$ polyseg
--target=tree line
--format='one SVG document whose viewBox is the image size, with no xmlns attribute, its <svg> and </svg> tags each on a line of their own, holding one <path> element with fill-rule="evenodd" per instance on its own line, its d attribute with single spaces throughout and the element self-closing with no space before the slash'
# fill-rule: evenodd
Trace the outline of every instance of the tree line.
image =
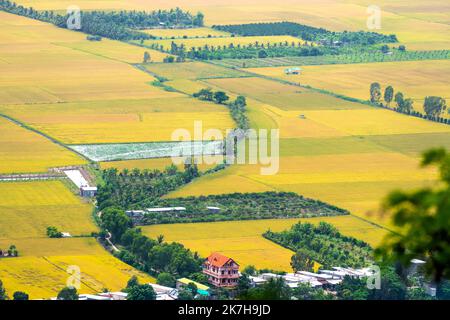
<svg viewBox="0 0 450 320">
<path fill-rule="evenodd" d="M 395 101 L 395 107 L 392 109 L 398 112 L 423 118 L 441 123 L 450 124 L 450 119 L 441 117 L 444 112 L 447 108 L 446 100 L 441 97 L 435 96 L 427 96 L 424 101 L 423 108 L 425 114 L 414 110 L 414 101 L 410 98 L 405 98 L 404 94 L 400 91 L 395 93 L 393 86 L 387 86 L 383 94 L 381 85 L 377 82 L 371 84 L 370 89 L 370 102 L 383 107 L 391 108 L 391 103 Z"/>
<path fill-rule="evenodd" d="M 319 263 L 323 268 L 327 269 L 338 266 L 341 267 L 353 267 L 357 268 L 367 266 L 371 261 L 372 249 L 368 244 L 360 240 L 342 235 L 333 225 L 321 221 L 317 226 L 310 223 L 303 223 L 299 222 L 286 231 L 276 233 L 269 230 L 262 235 L 266 238 L 296 252 L 291 259 L 291 266 L 296 271 L 314 271 L 314 263 Z"/>
<path fill-rule="evenodd" d="M 191 163 L 187 163 L 183 171 L 178 170 L 176 166 L 172 165 L 168 167 L 163 171 L 157 170 L 144 170 L 134 169 L 130 172 L 127 168 L 120 172 L 116 168 L 107 169 L 102 172 L 102 177 L 104 184 L 100 185 L 98 189 L 97 200 L 99 209 L 110 207 L 118 207 L 126 210 L 136 206 L 146 207 L 162 196 L 191 181 L 200 175 L 197 166 Z"/>
<path fill-rule="evenodd" d="M 347 215 L 347 211 L 317 200 L 306 198 L 295 193 L 279 192 L 265 192 L 261 193 L 239 193 L 193 197 L 164 199 L 159 199 L 152 203 L 152 207 L 185 207 L 187 211 L 182 211 L 174 213 L 146 213 L 142 221 L 143 225 L 157 224 L 203 222 L 239 220 L 250 220 L 280 218 L 306 218 L 320 216 L 328 216 Z M 221 210 L 210 210 L 206 207 L 216 207 Z"/>
<path fill-rule="evenodd" d="M 193 97 L 197 98 L 203 101 L 209 101 L 214 102 L 218 104 L 224 104 L 229 108 L 231 116 L 237 125 L 238 128 L 242 130 L 246 130 L 250 128 L 249 120 L 246 114 L 247 108 L 246 109 L 247 103 L 245 96 L 238 96 L 234 101 L 227 103 L 231 98 L 223 91 L 218 91 L 214 92 L 211 88 L 204 88 L 193 94 Z"/>
<path fill-rule="evenodd" d="M 333 45 L 336 41 L 344 44 L 369 45 L 384 43 L 394 43 L 398 42 L 396 35 L 384 35 L 379 33 L 362 31 L 354 32 L 347 31 L 339 32 L 330 31 L 323 28 L 317 28 L 297 23 L 289 22 L 276 22 L 274 23 L 256 23 L 233 25 L 217 25 L 213 26 L 214 29 L 244 36 L 265 36 L 288 35 L 301 38 L 308 41 L 319 41 L 325 44 Z"/>
<path fill-rule="evenodd" d="M 113 11 L 109 12 L 99 11 L 81 11 L 80 31 L 92 35 L 105 37 L 116 40 L 127 40 L 154 39 L 155 37 L 137 30 L 150 28 L 187 27 L 199 27 L 204 25 L 204 16 L 200 11 L 195 15 L 178 8 L 167 10 L 157 10 L 149 12 L 143 11 Z M 31 7 L 25 7 L 8 0 L 0 0 L 0 10 L 42 21 L 50 23 L 62 28 L 68 28 L 67 22 L 71 18 L 70 14 L 63 15 L 50 11 L 38 11 Z"/>
</svg>

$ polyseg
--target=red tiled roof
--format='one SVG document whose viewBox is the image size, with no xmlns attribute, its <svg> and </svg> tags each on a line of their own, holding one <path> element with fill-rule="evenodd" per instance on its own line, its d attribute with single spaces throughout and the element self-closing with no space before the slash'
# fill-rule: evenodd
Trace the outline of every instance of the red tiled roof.
<svg viewBox="0 0 450 320">
<path fill-rule="evenodd" d="M 212 253 L 207 259 L 210 265 L 217 267 L 221 267 L 231 260 L 234 262 L 231 258 L 225 256 L 219 253 Z"/>
</svg>

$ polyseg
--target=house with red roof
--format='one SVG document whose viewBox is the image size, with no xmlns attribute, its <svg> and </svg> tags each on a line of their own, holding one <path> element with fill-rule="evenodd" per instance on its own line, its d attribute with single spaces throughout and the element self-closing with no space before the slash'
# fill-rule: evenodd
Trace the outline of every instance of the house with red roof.
<svg viewBox="0 0 450 320">
<path fill-rule="evenodd" d="M 203 273 L 208 276 L 208 282 L 217 287 L 230 288 L 237 286 L 239 277 L 239 265 L 234 260 L 219 253 L 213 253 L 207 258 L 206 258 L 203 264 Z"/>
</svg>

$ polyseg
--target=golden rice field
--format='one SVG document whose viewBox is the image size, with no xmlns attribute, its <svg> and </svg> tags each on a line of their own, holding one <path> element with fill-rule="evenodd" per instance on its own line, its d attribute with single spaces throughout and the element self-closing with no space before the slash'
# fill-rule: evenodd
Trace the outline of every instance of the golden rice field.
<svg viewBox="0 0 450 320">
<path fill-rule="evenodd" d="M 168 56 L 168 54 L 157 51 L 123 43 L 123 42 L 111 40 L 104 38 L 100 42 L 92 41 L 69 42 L 55 43 L 57 45 L 70 48 L 74 50 L 91 54 L 113 60 L 129 63 L 143 63 L 144 52 L 148 52 L 150 55 L 150 62 L 162 62 L 164 58 Z"/>
<path fill-rule="evenodd" d="M 258 268 L 266 268 L 287 271 L 291 271 L 289 263 L 293 252 L 274 244 L 261 236 L 266 230 L 282 231 L 287 229 L 298 221 L 316 223 L 323 221 L 331 223 L 337 227 L 343 234 L 361 239 L 374 246 L 380 243 L 386 231 L 361 219 L 350 216 L 318 218 L 306 219 L 291 219 L 244 221 L 165 225 L 147 226 L 142 229 L 144 233 L 152 237 L 162 234 L 166 240 L 180 242 L 192 250 L 197 251 L 204 256 L 216 251 L 232 257 L 243 267 L 247 265 L 254 265 Z"/>
<path fill-rule="evenodd" d="M 403 92 L 406 97 L 410 97 L 416 101 L 415 108 L 422 112 L 423 99 L 427 96 L 440 96 L 447 99 L 450 99 L 450 81 L 447 76 L 450 72 L 450 61 L 446 60 L 442 60 L 436 61 L 431 60 L 427 61 L 390 62 L 382 63 L 373 63 L 346 65 L 304 66 L 300 75 L 286 75 L 284 72 L 285 67 L 267 68 L 254 68 L 249 71 L 259 74 L 291 81 L 340 94 L 364 100 L 368 100 L 370 96 L 369 92 L 370 84 L 374 82 L 379 82 L 383 88 L 392 85 L 396 92 Z"/>
<path fill-rule="evenodd" d="M 324 0 L 312 2 L 308 0 L 295 0 L 276 3 L 270 0 L 260 0 L 255 6 L 253 1 L 245 0 L 238 3 L 231 3 L 227 0 L 201 0 L 191 3 L 184 0 L 167 1 L 159 0 L 148 2 L 144 2 L 140 0 L 132 0 L 125 2 L 120 2 L 113 0 L 98 1 L 80 0 L 77 5 L 86 10 L 100 9 L 107 10 L 119 10 L 124 9 L 135 10 L 172 8 L 178 6 L 193 12 L 202 11 L 205 15 L 206 25 L 223 24 L 232 24 L 267 21 L 291 21 L 338 31 L 348 30 L 355 31 L 367 29 L 367 7 L 374 3 L 367 0 Z M 382 10 L 382 20 L 381 29 L 376 31 L 388 34 L 397 34 L 400 41 L 406 44 L 410 50 L 450 49 L 450 27 L 448 23 L 449 9 L 440 0 L 418 0 L 413 2 L 404 0 L 385 0 L 377 2 Z M 19 3 L 32 6 L 39 9 L 53 9 L 64 10 L 74 3 L 68 0 L 18 0 Z"/>
<path fill-rule="evenodd" d="M 0 259 L 0 276 L 9 294 L 19 290 L 29 293 L 31 298 L 49 298 L 55 296 L 59 290 L 64 287 L 69 276 L 67 268 L 74 265 L 80 268 L 82 276 L 82 285 L 79 292 L 87 293 L 100 292 L 104 288 L 119 290 L 125 286 L 128 279 L 134 274 L 140 275 L 142 281 L 153 281 L 152 278 L 139 273 L 131 267 L 114 258 L 107 252 L 92 238 L 49 239 L 46 235 L 46 227 L 55 226 L 61 231 L 70 233 L 74 236 L 89 235 L 98 229 L 94 223 L 92 216 L 92 205 L 83 202 L 69 191 L 62 181 L 42 181 L 40 182 L 0 182 L 0 248 L 6 249 L 14 243 L 19 251 L 19 258 L 6 258 Z"/>
<path fill-rule="evenodd" d="M 204 177 L 169 195 L 171 197 L 239 192 L 256 192 L 273 190 L 284 191 L 293 191 L 306 196 L 323 200 L 350 210 L 353 214 L 365 217 L 382 224 L 389 226 L 389 219 L 376 214 L 379 210 L 381 201 L 392 189 L 403 188 L 410 189 L 433 184 L 437 178 L 436 171 L 428 169 L 420 169 L 419 155 L 430 146 L 448 145 L 450 137 L 450 127 L 384 110 L 339 100 L 340 107 L 319 98 L 309 100 L 308 108 L 302 109 L 302 99 L 285 99 L 285 94 L 300 94 L 295 92 L 296 87 L 269 80 L 256 78 L 248 78 L 239 85 L 237 79 L 212 79 L 205 81 L 234 94 L 244 94 L 251 97 L 250 101 L 257 101 L 249 115 L 251 120 L 255 117 L 262 127 L 271 121 L 260 121 L 262 115 L 271 120 L 280 131 L 280 147 L 279 172 L 272 176 L 261 175 L 260 171 L 261 165 L 237 165 L 220 172 Z M 283 103 L 276 101 L 278 96 Z"/>
<path fill-rule="evenodd" d="M 191 48 L 202 48 L 206 46 L 213 47 L 220 47 L 232 45 L 237 46 L 243 46 L 254 45 L 255 43 L 264 44 L 278 44 L 288 42 L 290 45 L 293 41 L 295 44 L 300 43 L 304 44 L 304 41 L 298 38 L 290 36 L 251 36 L 243 37 L 238 36 L 234 37 L 227 37 L 205 38 L 169 39 L 157 40 L 145 40 L 144 44 L 148 46 L 156 43 L 158 46 L 162 46 L 164 50 L 170 50 L 172 42 L 179 46 L 184 45 L 187 50 Z"/>
<path fill-rule="evenodd" d="M 102 143 L 172 141 L 171 135 L 176 129 L 185 128 L 193 132 L 194 121 L 202 121 L 205 130 L 211 128 L 224 129 L 233 128 L 234 124 L 226 107 L 201 101 L 178 94 L 167 92 L 167 97 L 163 98 L 84 102 L 77 102 L 61 104 L 49 104 L 17 105 L 0 107 L 0 111 L 12 117 L 16 118 L 49 135 L 67 144 Z"/>
<path fill-rule="evenodd" d="M 230 35 L 229 33 L 205 27 L 199 28 L 191 28 L 169 29 L 154 29 L 143 30 L 141 31 L 153 36 L 161 38 L 186 38 L 184 37 L 193 38 L 197 38 L 220 37 L 229 37 Z"/>
<path fill-rule="evenodd" d="M 243 81 L 239 78 L 209 79 L 205 82 L 237 94 L 242 94 L 253 99 L 278 108 L 284 111 L 334 109 L 338 110 L 347 109 L 366 109 L 370 107 L 362 104 L 351 102 L 336 98 L 332 96 L 323 94 L 307 89 L 292 85 L 289 85 L 257 77 L 253 78 L 248 78 Z"/>
<path fill-rule="evenodd" d="M 0 117 L 0 174 L 40 172 L 46 172 L 49 168 L 53 167 L 84 164 L 86 161 L 77 155 L 60 146 L 56 145 L 45 138 L 5 119 Z"/>
<path fill-rule="evenodd" d="M 88 42 L 83 34 L 61 29 L 54 26 L 22 17 L 0 12 L 0 61 L 4 62 L 2 66 L 2 77 L 0 83 L 0 100 L 2 105 L 45 103 L 58 103 L 72 101 L 87 101 L 98 100 L 151 98 L 157 96 L 163 96 L 165 92 L 161 90 L 148 85 L 154 78 L 122 62 L 103 57 L 96 53 L 94 46 L 100 46 L 104 43 L 92 44 L 90 42 L 85 45 L 90 47 L 91 52 L 82 51 L 63 46 L 63 44 L 79 46 L 81 41 Z M 130 46 L 130 51 L 136 50 L 135 46 Z"/>
<path fill-rule="evenodd" d="M 80 269 L 81 281 L 78 293 L 96 293 L 101 292 L 105 289 L 119 291 L 125 287 L 127 282 L 133 275 L 137 275 L 142 283 L 156 281 L 152 278 L 136 270 L 117 259 L 107 252 L 92 238 L 73 238 L 71 239 L 24 239 L 14 242 L 19 251 L 20 257 L 0 259 L 0 276 L 8 295 L 12 296 L 14 291 L 23 291 L 28 293 L 31 299 L 47 299 L 56 296 L 59 291 L 68 284 L 69 277 L 73 275 L 68 267 Z M 11 241 L 0 240 L 0 247 L 4 248 L 10 245 Z"/>
<path fill-rule="evenodd" d="M 62 181 L 36 181 L 34 182 L 8 182 L 0 183 L 0 209 L 1 213 L 0 218 L 0 239 L 8 239 L 37 238 L 46 237 L 46 228 L 49 226 L 55 226 L 61 231 L 70 233 L 73 235 L 87 235 L 94 231 L 98 231 L 91 216 L 93 208 L 90 204 L 82 202 L 81 200 L 69 191 Z"/>
<path fill-rule="evenodd" d="M 246 73 L 236 70 L 234 70 L 219 66 L 203 62 L 187 62 L 183 63 L 177 63 L 176 65 L 170 64 L 147 64 L 146 69 L 155 74 L 170 80 L 177 80 L 181 79 L 186 80 L 191 80 L 209 78 L 230 78 L 248 76 Z"/>
</svg>

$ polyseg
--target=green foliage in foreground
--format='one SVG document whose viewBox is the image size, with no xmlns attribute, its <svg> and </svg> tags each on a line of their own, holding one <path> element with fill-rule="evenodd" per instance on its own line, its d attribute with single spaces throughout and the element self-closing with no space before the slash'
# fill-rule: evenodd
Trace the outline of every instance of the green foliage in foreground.
<svg viewBox="0 0 450 320">
<path fill-rule="evenodd" d="M 292 260 L 292 265 L 294 270 L 301 270 L 307 265 L 310 272 L 311 270 L 311 265 L 310 261 L 315 261 L 319 263 L 326 269 L 338 266 L 341 267 L 355 267 L 355 268 L 367 266 L 371 261 L 372 250 L 368 244 L 360 240 L 342 235 L 335 227 L 330 224 L 321 221 L 317 226 L 309 223 L 298 223 L 289 230 L 277 233 L 268 230 L 263 236 L 272 241 L 296 252 Z"/>
<path fill-rule="evenodd" d="M 436 166 L 439 170 L 441 183 L 434 188 L 425 188 L 412 192 L 395 191 L 389 195 L 385 202 L 384 209 L 393 216 L 393 224 L 403 231 L 399 233 L 389 233 L 384 242 L 376 252 L 379 257 L 389 261 L 398 261 L 406 267 L 410 265 L 411 259 L 422 258 L 426 261 L 425 272 L 437 282 L 446 279 L 450 279 L 450 153 L 444 149 L 434 149 L 425 153 L 422 162 L 422 166 Z"/>
</svg>

